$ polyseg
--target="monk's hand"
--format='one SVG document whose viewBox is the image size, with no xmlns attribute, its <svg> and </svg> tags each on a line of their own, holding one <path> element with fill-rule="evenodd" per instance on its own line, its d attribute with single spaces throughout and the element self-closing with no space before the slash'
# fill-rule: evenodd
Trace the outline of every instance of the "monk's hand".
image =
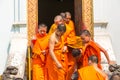
<svg viewBox="0 0 120 80">
<path fill-rule="evenodd" d="M 63 49 L 62 53 L 63 51 L 63 53 L 67 51 L 67 46 L 64 46 Z"/>
<path fill-rule="evenodd" d="M 116 64 L 116 62 L 114 61 L 109 61 L 108 64 L 111 65 Z"/>
<path fill-rule="evenodd" d="M 43 50 L 40 52 L 44 55 L 46 55 L 46 51 L 44 50 Z"/>
<path fill-rule="evenodd" d="M 58 69 L 62 69 L 62 65 L 59 63 L 57 63 L 57 65 Z"/>
</svg>

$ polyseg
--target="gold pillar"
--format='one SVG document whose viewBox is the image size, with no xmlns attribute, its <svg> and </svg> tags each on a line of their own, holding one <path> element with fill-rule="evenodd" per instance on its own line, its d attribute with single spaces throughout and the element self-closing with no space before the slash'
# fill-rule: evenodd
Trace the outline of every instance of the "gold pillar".
<svg viewBox="0 0 120 80">
<path fill-rule="evenodd" d="M 88 30 L 91 32 L 93 38 L 94 31 L 94 29 L 93 25 L 94 27 L 93 22 L 93 0 L 82 0 L 82 19 L 83 23 L 87 29 Z"/>
<path fill-rule="evenodd" d="M 30 52 L 31 54 L 30 50 L 31 40 L 32 36 L 36 33 L 36 28 L 38 25 L 38 0 L 27 0 L 27 24 L 28 38 L 28 49 L 27 62 L 27 68 L 28 76 L 27 74 L 28 80 L 32 80 L 31 73 L 32 68 L 31 67 L 31 57 Z"/>
<path fill-rule="evenodd" d="M 28 46 L 30 46 L 31 42 L 31 40 L 32 36 L 37 32 L 35 31 L 37 26 L 38 26 L 38 0 L 28 0 L 27 3 L 27 12 L 28 10 L 27 15 L 27 20 L 28 18 L 27 23 L 28 37 Z"/>
</svg>

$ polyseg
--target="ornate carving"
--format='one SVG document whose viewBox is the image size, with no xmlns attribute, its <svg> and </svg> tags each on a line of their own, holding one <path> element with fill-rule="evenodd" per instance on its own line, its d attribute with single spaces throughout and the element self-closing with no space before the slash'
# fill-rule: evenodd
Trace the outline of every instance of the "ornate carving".
<svg viewBox="0 0 120 80">
<path fill-rule="evenodd" d="M 94 33 L 93 28 L 94 30 L 93 25 L 93 0 L 82 0 L 82 19 L 83 23 L 86 27 L 92 34 L 92 37 Z"/>
<path fill-rule="evenodd" d="M 27 5 L 28 3 L 27 8 L 28 13 L 27 11 L 28 19 L 27 17 L 28 20 L 28 24 L 27 22 L 28 26 L 27 24 L 28 32 L 28 45 L 32 44 L 31 43 L 31 39 L 32 37 L 35 33 L 36 28 L 38 24 L 38 0 L 28 0 L 28 1 Z"/>
</svg>

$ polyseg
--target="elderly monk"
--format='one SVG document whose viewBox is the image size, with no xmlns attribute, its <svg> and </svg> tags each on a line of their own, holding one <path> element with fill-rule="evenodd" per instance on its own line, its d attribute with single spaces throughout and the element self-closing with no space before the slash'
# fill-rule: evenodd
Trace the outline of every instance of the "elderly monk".
<svg viewBox="0 0 120 80">
<path fill-rule="evenodd" d="M 47 57 L 47 64 L 46 64 L 48 71 L 48 80 L 66 80 L 67 66 L 67 55 L 64 49 L 65 49 L 64 47 L 64 43 L 63 36 L 61 36 L 65 33 L 66 29 L 66 26 L 63 24 L 61 24 L 57 26 L 57 28 L 53 34 L 52 33 L 50 38 L 49 45 L 49 53 Z"/>
<path fill-rule="evenodd" d="M 59 24 L 63 24 L 63 20 L 62 16 L 59 15 L 55 16 L 54 21 L 54 22 L 50 28 L 49 32 L 47 33 L 50 35 L 53 33 Z"/>
<path fill-rule="evenodd" d="M 44 24 L 40 24 L 38 28 L 39 35 L 38 33 L 37 35 L 37 39 L 35 43 L 34 44 L 32 51 L 33 52 L 32 59 L 32 71 L 33 69 L 32 74 L 32 80 L 44 80 L 45 73 L 45 69 L 46 55 L 48 51 L 48 41 L 49 37 L 46 32 L 47 32 L 47 26 Z"/>
<path fill-rule="evenodd" d="M 91 55 L 88 60 L 89 64 L 89 65 L 80 69 L 78 69 L 78 72 L 79 76 L 78 80 L 108 80 L 108 76 L 100 69 L 99 69 L 97 65 L 98 63 L 98 59 L 95 55 Z"/>
</svg>

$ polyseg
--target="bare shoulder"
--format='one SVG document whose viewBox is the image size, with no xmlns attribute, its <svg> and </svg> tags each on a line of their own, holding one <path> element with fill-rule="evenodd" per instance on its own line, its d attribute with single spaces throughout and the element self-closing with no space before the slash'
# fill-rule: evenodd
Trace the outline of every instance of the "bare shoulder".
<svg viewBox="0 0 120 80">
<path fill-rule="evenodd" d="M 100 49 L 104 49 L 103 48 L 99 43 L 95 42 L 95 43 Z"/>
<path fill-rule="evenodd" d="M 54 33 L 52 34 L 51 35 L 49 39 L 49 41 L 54 41 L 55 39 L 55 34 Z"/>
</svg>

